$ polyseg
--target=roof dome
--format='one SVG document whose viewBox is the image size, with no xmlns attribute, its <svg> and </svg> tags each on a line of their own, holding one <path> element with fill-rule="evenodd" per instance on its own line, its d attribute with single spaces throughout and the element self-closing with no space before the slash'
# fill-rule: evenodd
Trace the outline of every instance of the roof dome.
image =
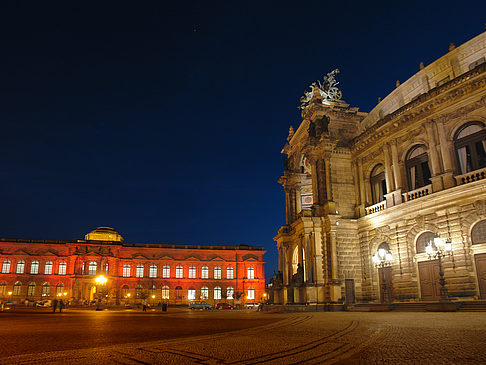
<svg viewBox="0 0 486 365">
<path fill-rule="evenodd" d="M 106 241 L 119 242 L 123 242 L 123 237 L 111 227 L 98 227 L 98 228 L 85 235 L 85 240 L 92 241 Z"/>
</svg>

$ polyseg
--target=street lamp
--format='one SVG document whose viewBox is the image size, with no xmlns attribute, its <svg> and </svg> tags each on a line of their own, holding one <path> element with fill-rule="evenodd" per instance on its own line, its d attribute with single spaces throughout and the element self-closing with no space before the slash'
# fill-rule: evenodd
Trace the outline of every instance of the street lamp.
<svg viewBox="0 0 486 365">
<path fill-rule="evenodd" d="M 385 302 L 389 305 L 390 299 L 388 293 L 388 289 L 386 281 L 385 272 L 385 267 L 390 267 L 393 260 L 393 256 L 390 251 L 383 248 L 379 248 L 375 254 L 373 255 L 372 260 L 374 264 L 377 268 L 381 269 L 382 279 L 382 286 L 383 292 L 382 303 Z"/>
<path fill-rule="evenodd" d="M 444 241 L 439 237 L 434 237 L 433 241 L 430 241 L 426 247 L 426 252 L 428 256 L 429 260 L 438 259 L 439 263 L 439 272 L 440 278 L 439 282 L 441 286 L 440 291 L 440 302 L 450 302 L 450 299 L 448 295 L 448 291 L 446 287 L 446 281 L 444 275 L 444 271 L 442 262 L 442 258 L 451 255 L 452 251 L 452 244 L 450 239 Z"/>
<path fill-rule="evenodd" d="M 107 282 L 107 278 L 102 275 L 99 276 L 95 278 L 95 283 L 98 285 L 102 285 L 104 286 Z M 101 298 L 103 293 L 99 293 L 98 290 L 98 288 L 96 288 L 98 293 L 98 300 L 96 305 L 96 309 L 97 311 L 101 310 Z"/>
</svg>

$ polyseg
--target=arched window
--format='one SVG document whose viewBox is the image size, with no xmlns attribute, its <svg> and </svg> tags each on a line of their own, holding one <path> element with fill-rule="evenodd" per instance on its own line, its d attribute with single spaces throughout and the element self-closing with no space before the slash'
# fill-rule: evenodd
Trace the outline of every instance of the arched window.
<svg viewBox="0 0 486 365">
<path fill-rule="evenodd" d="M 20 295 L 21 291 L 21 284 L 22 286 L 21 282 L 16 282 L 13 287 L 13 295 L 16 296 Z"/>
<path fill-rule="evenodd" d="M 109 263 L 107 262 L 106 261 L 104 270 L 107 275 L 109 271 Z"/>
<path fill-rule="evenodd" d="M 373 169 L 370 177 L 370 181 L 372 194 L 372 200 L 373 204 L 377 204 L 385 199 L 385 195 L 387 191 L 385 176 L 385 170 L 383 165 L 379 164 Z"/>
<path fill-rule="evenodd" d="M 58 274 L 61 275 L 66 275 L 66 270 L 67 266 L 66 262 L 61 262 L 59 263 L 59 267 Z"/>
<path fill-rule="evenodd" d="M 136 268 L 136 277 L 139 277 L 140 278 L 144 276 L 144 265 L 142 264 L 138 264 Z"/>
<path fill-rule="evenodd" d="M 96 275 L 97 271 L 97 262 L 91 261 L 88 265 L 88 275 Z"/>
<path fill-rule="evenodd" d="M 142 291 L 143 289 L 142 285 L 137 285 L 135 289 L 135 295 L 137 299 L 140 299 L 142 295 Z"/>
<path fill-rule="evenodd" d="M 150 296 L 153 300 L 155 298 L 156 294 L 156 288 L 155 284 L 152 284 L 151 288 L 150 289 Z"/>
<path fill-rule="evenodd" d="M 229 279 L 234 279 L 234 271 L 233 267 L 229 266 L 228 268 L 227 266 L 226 273 L 226 278 Z"/>
<path fill-rule="evenodd" d="M 221 279 L 221 267 L 215 267 L 214 270 L 214 279 Z"/>
<path fill-rule="evenodd" d="M 169 299 L 170 289 L 169 291 L 169 286 L 166 285 L 162 287 L 161 293 L 162 299 Z"/>
<path fill-rule="evenodd" d="M 44 272 L 45 275 L 49 275 L 53 273 L 52 272 L 53 262 L 49 261 L 45 263 L 45 267 Z"/>
<path fill-rule="evenodd" d="M 255 292 L 254 288 L 250 287 L 248 290 L 247 295 L 247 299 L 250 300 L 254 300 L 255 298 Z"/>
<path fill-rule="evenodd" d="M 473 122 L 465 125 L 456 133 L 454 144 L 457 158 L 461 174 L 465 174 L 465 173 L 486 167 L 486 131 L 481 123 L 477 122 Z"/>
<path fill-rule="evenodd" d="M 122 298 L 127 298 L 129 297 L 128 293 L 129 295 L 129 289 L 128 285 L 123 285 L 121 289 L 121 294 Z"/>
<path fill-rule="evenodd" d="M 27 296 L 34 297 L 32 296 L 36 296 L 35 295 L 36 284 L 33 282 L 32 282 L 28 285 L 27 290 Z"/>
<path fill-rule="evenodd" d="M 426 251 L 426 246 L 430 243 L 435 246 L 433 242 L 434 242 L 434 237 L 436 236 L 434 233 L 429 231 L 430 232 L 425 232 L 423 233 L 417 238 L 416 243 L 416 247 L 417 253 L 425 253 Z"/>
<path fill-rule="evenodd" d="M 428 163 L 428 156 L 426 151 L 424 147 L 420 145 L 415 147 L 408 152 L 405 163 L 407 174 L 408 181 L 409 185 L 409 190 L 414 190 L 425 186 L 431 184 L 430 177 L 431 179 L 431 175 Z"/>
<path fill-rule="evenodd" d="M 208 299 L 209 297 L 209 291 L 208 287 L 205 287 L 205 286 L 201 288 L 201 299 Z"/>
<path fill-rule="evenodd" d="M 472 244 L 477 244 L 486 243 L 486 220 L 482 220 L 477 223 L 473 227 L 471 232 L 471 236 Z"/>
<path fill-rule="evenodd" d="M 175 289 L 175 299 L 179 301 L 182 300 L 183 296 L 183 291 L 181 286 L 177 286 Z"/>
<path fill-rule="evenodd" d="M 196 290 L 193 288 L 189 288 L 188 291 L 188 300 L 195 300 L 196 298 Z"/>
<path fill-rule="evenodd" d="M 214 288 L 213 297 L 213 299 L 218 300 L 222 299 L 221 298 L 221 296 L 222 292 L 221 287 L 218 286 Z"/>
<path fill-rule="evenodd" d="M 131 273 L 131 268 L 129 264 L 125 264 L 123 267 L 123 277 L 130 277 Z"/>
<path fill-rule="evenodd" d="M 162 277 L 165 278 L 170 278 L 170 266 L 166 265 L 163 266 L 163 270 Z"/>
<path fill-rule="evenodd" d="M 33 261 L 31 264 L 30 274 L 38 274 L 39 270 L 39 262 L 37 261 Z"/>
<path fill-rule="evenodd" d="M 226 298 L 229 299 L 234 299 L 234 288 L 232 287 L 227 287 L 226 292 Z"/>
<path fill-rule="evenodd" d="M 23 274 L 24 272 L 25 262 L 22 260 L 21 260 L 17 262 L 16 273 L 19 274 Z"/>
<path fill-rule="evenodd" d="M 188 278 L 191 279 L 195 279 L 196 277 L 196 267 L 194 266 L 190 266 L 189 269 Z"/>
<path fill-rule="evenodd" d="M 203 266 L 205 267 L 202 267 L 201 274 L 201 278 L 204 279 L 208 279 L 209 275 L 209 271 L 207 266 Z"/>
<path fill-rule="evenodd" d="M 152 278 L 156 278 L 157 276 L 157 266 L 155 265 L 150 265 L 149 270 L 149 277 Z"/>
<path fill-rule="evenodd" d="M 47 282 L 42 285 L 42 295 L 43 297 L 47 297 L 50 296 L 50 287 L 49 282 L 48 284 Z"/>
<path fill-rule="evenodd" d="M 10 273 L 10 268 L 11 262 L 9 260 L 5 260 L 4 262 L 3 260 L 2 269 L 2 273 Z"/>
<path fill-rule="evenodd" d="M 0 284 L 0 297 L 4 296 L 6 292 L 6 284 L 7 283 L 3 282 L 1 283 Z"/>
<path fill-rule="evenodd" d="M 62 295 L 62 294 L 64 290 L 64 284 L 62 283 L 58 283 L 56 286 L 56 295 Z"/>
<path fill-rule="evenodd" d="M 252 267 L 248 267 L 247 270 L 247 278 L 249 279 L 253 279 L 255 278 L 254 273 L 254 268 Z"/>
<path fill-rule="evenodd" d="M 177 266 L 176 267 L 176 278 L 183 278 L 183 267 L 179 265 Z"/>
</svg>

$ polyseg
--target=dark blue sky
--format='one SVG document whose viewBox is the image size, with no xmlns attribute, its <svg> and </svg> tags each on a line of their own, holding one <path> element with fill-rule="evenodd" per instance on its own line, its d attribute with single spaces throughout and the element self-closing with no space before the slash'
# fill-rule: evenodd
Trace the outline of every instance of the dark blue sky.
<svg viewBox="0 0 486 365">
<path fill-rule="evenodd" d="M 282 172 L 281 151 L 290 125 L 299 126 L 299 99 L 308 85 L 336 67 L 342 70 L 338 77 L 345 101 L 367 112 L 394 88 L 396 79 L 405 80 L 418 70 L 419 62 L 429 63 L 446 53 L 450 41 L 458 45 L 484 31 L 486 5 L 481 1 L 462 3 L 443 1 L 417 3 L 409 2 L 333 2 L 246 1 L 142 2 L 67 2 L 5 1 L 0 4 L 0 37 L 3 63 L 0 73 L 1 168 L 0 173 L 0 237 L 61 239 L 78 238 L 98 226 L 113 226 L 130 242 L 165 243 L 248 244 L 265 246 L 267 279 L 278 264 L 273 236 L 285 221 L 284 194 L 277 181 Z"/>
</svg>

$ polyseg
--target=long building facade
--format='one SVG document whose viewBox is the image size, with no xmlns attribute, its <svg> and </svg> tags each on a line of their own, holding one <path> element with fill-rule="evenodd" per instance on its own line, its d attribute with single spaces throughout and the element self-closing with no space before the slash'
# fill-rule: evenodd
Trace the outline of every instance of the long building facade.
<svg viewBox="0 0 486 365">
<path fill-rule="evenodd" d="M 246 245 L 224 246 L 125 243 L 120 234 L 108 227 L 101 227 L 85 235 L 85 240 L 56 241 L 52 240 L 0 239 L 0 299 L 16 303 L 32 302 L 45 299 L 63 298 L 75 304 L 86 304 L 99 299 L 108 304 L 132 304 L 147 300 L 149 304 L 167 303 L 172 304 L 186 304 L 192 300 L 204 300 L 211 304 L 226 302 L 234 304 L 261 301 L 265 290 L 264 265 L 264 248 Z"/>
<path fill-rule="evenodd" d="M 486 299 L 486 32 L 459 46 L 449 45 L 449 52 L 429 65 L 420 64 L 418 72 L 405 82 L 397 82 L 394 91 L 381 100 L 371 112 L 364 113 L 343 101 L 336 80 L 338 69 L 328 74 L 322 82 L 314 83 L 301 99 L 302 121 L 296 131 L 291 126 L 286 144 L 282 151 L 285 156 L 284 173 L 279 181 L 284 188 L 286 200 L 286 224 L 280 228 L 275 238 L 279 254 L 279 271 L 272 279 L 272 300 L 276 303 L 318 303 L 398 302 L 436 301 L 443 298 L 440 265 L 449 297 L 453 300 Z M 452 245 L 440 261 L 426 250 L 435 248 L 434 239 Z M 374 262 L 379 249 L 387 253 L 387 264 Z"/>
</svg>

